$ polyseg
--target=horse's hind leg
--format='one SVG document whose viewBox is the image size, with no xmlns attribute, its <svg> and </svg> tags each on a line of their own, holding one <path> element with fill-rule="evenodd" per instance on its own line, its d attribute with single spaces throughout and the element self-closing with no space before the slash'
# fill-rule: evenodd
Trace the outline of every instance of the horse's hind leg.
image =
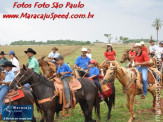
<svg viewBox="0 0 163 122">
<path fill-rule="evenodd" d="M 92 112 L 93 108 L 93 104 L 91 102 L 92 105 L 88 104 L 87 105 L 87 101 L 80 101 L 79 103 L 84 114 L 85 118 L 85 122 L 92 122 L 96 120 L 92 120 Z"/>
<path fill-rule="evenodd" d="M 130 103 L 129 105 L 130 102 L 129 95 L 126 95 L 126 99 L 127 97 L 126 101 L 126 105 L 128 109 L 129 111 L 130 109 Z"/>
<path fill-rule="evenodd" d="M 130 103 L 129 101 L 130 110 L 129 108 L 130 114 L 130 118 L 128 122 L 132 122 L 133 118 L 134 120 L 134 115 L 133 108 L 134 100 L 135 96 L 134 95 L 130 95 L 129 98 Z"/>
<path fill-rule="evenodd" d="M 156 102 L 156 94 L 155 90 L 151 91 L 150 90 L 148 91 L 152 94 L 153 98 L 153 103 L 152 110 L 154 111 L 155 110 Z"/>
</svg>

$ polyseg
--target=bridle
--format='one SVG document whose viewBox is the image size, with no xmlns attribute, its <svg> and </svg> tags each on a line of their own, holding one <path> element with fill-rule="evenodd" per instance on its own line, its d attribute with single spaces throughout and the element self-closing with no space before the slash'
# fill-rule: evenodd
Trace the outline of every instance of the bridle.
<svg viewBox="0 0 163 122">
<path fill-rule="evenodd" d="M 15 80 L 16 82 L 16 86 L 18 83 L 21 87 L 21 83 L 20 82 L 25 75 L 27 74 L 28 70 L 26 71 L 25 72 L 17 81 L 16 77 L 21 73 L 19 72 L 18 72 L 13 81 Z M 30 79 L 34 74 L 35 72 L 33 70 L 33 72 L 26 80 Z M 39 81 L 38 83 L 30 85 L 31 86 L 33 86 L 39 84 Z M 24 80 L 24 82 L 25 82 L 25 81 Z M 23 82 L 22 81 L 22 83 L 23 83 Z"/>
</svg>

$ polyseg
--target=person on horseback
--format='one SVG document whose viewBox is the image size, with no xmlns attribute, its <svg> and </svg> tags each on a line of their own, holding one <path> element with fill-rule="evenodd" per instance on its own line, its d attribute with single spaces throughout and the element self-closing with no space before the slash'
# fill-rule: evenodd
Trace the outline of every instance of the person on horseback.
<svg viewBox="0 0 163 122">
<path fill-rule="evenodd" d="M 159 45 L 156 50 L 156 54 L 157 53 L 161 56 L 159 56 L 162 60 L 163 63 L 163 41 L 161 41 L 160 43 L 159 41 Z"/>
<path fill-rule="evenodd" d="M 149 40 L 151 41 L 148 43 L 150 43 L 149 50 L 149 54 L 152 58 L 155 54 L 157 46 L 155 44 L 153 40 Z"/>
<path fill-rule="evenodd" d="M 12 70 L 16 75 L 20 69 L 20 67 L 18 59 L 16 56 L 14 51 L 12 50 L 11 50 L 8 55 L 10 55 L 8 56 L 12 59 L 9 61 L 13 62 L 11 63 L 17 67 L 13 67 Z"/>
<path fill-rule="evenodd" d="M 131 47 L 133 47 L 129 52 L 129 56 L 130 62 L 128 62 L 126 67 L 128 68 L 130 64 L 131 64 L 132 67 L 133 64 L 135 62 L 132 62 L 132 65 L 131 62 L 132 59 L 133 61 L 136 54 L 135 48 L 135 44 L 133 44 L 133 46 Z"/>
<path fill-rule="evenodd" d="M 0 67 L 2 64 L 3 66 L 5 62 L 8 61 L 8 60 L 9 59 L 5 58 L 4 54 L 5 55 L 4 51 L 1 51 L 0 54 Z"/>
<path fill-rule="evenodd" d="M 112 46 L 112 44 L 107 44 L 107 50 L 104 52 L 104 56 L 106 60 L 111 60 L 112 61 L 116 60 L 116 53 Z"/>
<path fill-rule="evenodd" d="M 64 63 L 64 59 L 63 56 L 59 55 L 61 56 L 59 56 L 56 58 L 55 59 L 57 63 L 59 66 L 58 70 L 57 70 L 57 74 L 58 74 L 62 77 L 60 77 L 63 82 L 65 97 L 66 95 L 66 100 L 67 104 L 66 104 L 65 108 L 69 108 L 70 106 L 70 94 L 69 81 L 70 81 L 69 77 L 72 76 L 71 72 L 72 74 L 72 69 L 70 68 L 68 64 Z M 56 74 L 56 73 L 54 73 L 54 77 Z"/>
<path fill-rule="evenodd" d="M 8 92 L 9 90 L 9 85 L 13 80 L 15 76 L 15 74 L 12 70 L 13 67 L 17 67 L 11 63 L 13 62 L 7 61 L 1 66 L 4 67 L 6 71 L 6 73 L 5 80 L 1 81 L 0 82 L 1 86 L 0 84 L 0 120 L 2 120 L 2 110 L 3 100 Z"/>
<path fill-rule="evenodd" d="M 55 59 L 53 58 L 57 58 L 60 54 L 58 52 L 58 48 L 54 47 L 52 49 L 53 51 L 49 53 L 48 58 L 48 59 L 52 59 L 51 60 L 56 66 L 57 69 L 58 67 L 58 66 Z"/>
<path fill-rule="evenodd" d="M 147 52 L 148 52 L 147 47 L 145 45 L 144 41 L 142 41 L 140 42 L 142 50 L 142 51 Z"/>
<path fill-rule="evenodd" d="M 86 53 L 87 57 L 89 57 L 91 60 L 92 58 L 91 50 L 89 49 L 87 49 L 87 55 Z"/>
<path fill-rule="evenodd" d="M 148 67 L 150 63 L 150 59 L 147 52 L 146 52 L 141 49 L 141 45 L 140 43 L 136 43 L 135 46 L 135 48 L 136 54 L 134 59 L 136 68 L 138 69 L 138 71 L 142 73 L 143 88 L 143 94 L 141 95 L 141 99 L 145 99 L 145 97 L 147 93 L 148 81 L 147 82 L 148 78 L 147 80 L 148 76 Z"/>
<path fill-rule="evenodd" d="M 33 56 L 37 54 L 32 48 L 28 48 L 27 51 L 24 51 L 27 55 L 29 59 L 28 60 L 28 65 L 27 63 L 28 67 L 27 65 L 28 68 L 33 70 L 35 72 L 39 74 L 39 64 L 37 60 L 37 59 Z M 25 84 L 24 86 L 26 90 L 30 90 L 30 84 L 26 83 L 28 84 Z"/>
<path fill-rule="evenodd" d="M 104 99 L 103 94 L 101 87 L 101 85 L 98 78 L 99 74 L 99 70 L 96 66 L 96 61 L 92 59 L 90 62 L 90 68 L 88 69 L 89 77 L 89 78 L 94 80 L 94 82 L 98 88 L 101 94 L 101 99 L 103 100 Z"/>
</svg>

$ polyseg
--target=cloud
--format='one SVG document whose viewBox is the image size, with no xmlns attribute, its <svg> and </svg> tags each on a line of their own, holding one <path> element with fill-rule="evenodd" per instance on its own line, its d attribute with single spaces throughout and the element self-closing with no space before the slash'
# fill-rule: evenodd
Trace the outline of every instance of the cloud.
<svg viewBox="0 0 163 122">
<path fill-rule="evenodd" d="M 86 6 L 82 9 L 74 8 L 76 9 L 17 9 L 13 9 L 12 6 L 13 1 L 9 0 L 5 0 L 0 6 L 0 43 L 3 44 L 9 43 L 13 41 L 20 40 L 30 40 L 45 41 L 50 39 L 54 40 L 59 39 L 66 39 L 83 40 L 87 41 L 88 40 L 93 41 L 97 40 L 104 41 L 107 39 L 104 36 L 105 33 L 109 33 L 113 34 L 114 38 L 121 36 L 126 36 L 130 38 L 150 38 L 151 34 L 156 39 L 156 31 L 151 25 L 155 18 L 157 17 L 163 20 L 163 1 L 159 0 L 156 1 L 154 0 L 100 0 L 102 1 L 96 0 L 91 0 L 87 1 L 85 0 L 81 0 Z M 43 12 L 51 13 L 49 12 L 66 13 L 68 10 L 72 13 L 87 13 L 90 11 L 95 14 L 94 19 L 74 19 L 64 20 L 60 19 L 56 20 L 36 20 L 30 19 L 32 20 L 22 19 L 2 19 L 2 13 L 20 13 L 26 11 L 30 13 L 45 13 Z M 161 33 L 158 37 L 163 41 L 163 36 Z M 51 3 L 54 1 L 46 0 L 46 3 Z M 67 2 L 64 0 L 57 0 L 60 2 Z M 70 1 L 73 3 L 78 3 L 78 1 Z M 161 29 L 159 33 L 163 32 Z M 33 0 L 33 4 L 34 2 L 37 0 Z M 40 0 L 42 3 L 44 0 Z M 22 0 L 17 1 L 22 2 Z"/>
</svg>

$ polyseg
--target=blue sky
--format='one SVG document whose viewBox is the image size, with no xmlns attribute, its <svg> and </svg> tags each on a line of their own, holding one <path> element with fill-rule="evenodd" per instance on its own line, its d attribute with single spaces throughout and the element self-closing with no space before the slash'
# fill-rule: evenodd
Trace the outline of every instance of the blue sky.
<svg viewBox="0 0 163 122">
<path fill-rule="evenodd" d="M 148 38 L 152 35 L 155 40 L 156 38 L 156 31 L 151 25 L 155 18 L 159 18 L 163 20 L 163 0 L 81 0 L 86 6 L 82 9 L 24 9 L 11 8 L 15 0 L 0 0 L 0 44 L 8 44 L 13 41 L 18 40 L 32 40 L 41 41 L 61 39 L 85 40 L 96 41 L 94 40 L 106 41 L 106 38 L 104 36 L 105 33 L 111 33 L 114 41 L 116 37 L 122 36 L 126 36 L 130 38 Z M 50 13 L 54 11 L 60 13 L 66 13 L 68 10 L 72 13 L 87 13 L 90 11 L 95 14 L 94 19 L 75 19 L 63 20 L 61 19 L 53 21 L 51 20 L 36 20 L 14 19 L 16 20 L 10 19 L 2 19 L 2 14 L 7 13 L 15 13 L 15 14 L 23 12 L 34 13 L 46 13 L 44 12 Z M 33 3 L 37 1 L 50 3 L 54 2 L 59 1 L 63 3 L 67 2 L 78 3 L 78 0 L 16 0 L 19 2 Z M 159 39 L 163 41 L 163 27 L 159 32 Z"/>
</svg>

